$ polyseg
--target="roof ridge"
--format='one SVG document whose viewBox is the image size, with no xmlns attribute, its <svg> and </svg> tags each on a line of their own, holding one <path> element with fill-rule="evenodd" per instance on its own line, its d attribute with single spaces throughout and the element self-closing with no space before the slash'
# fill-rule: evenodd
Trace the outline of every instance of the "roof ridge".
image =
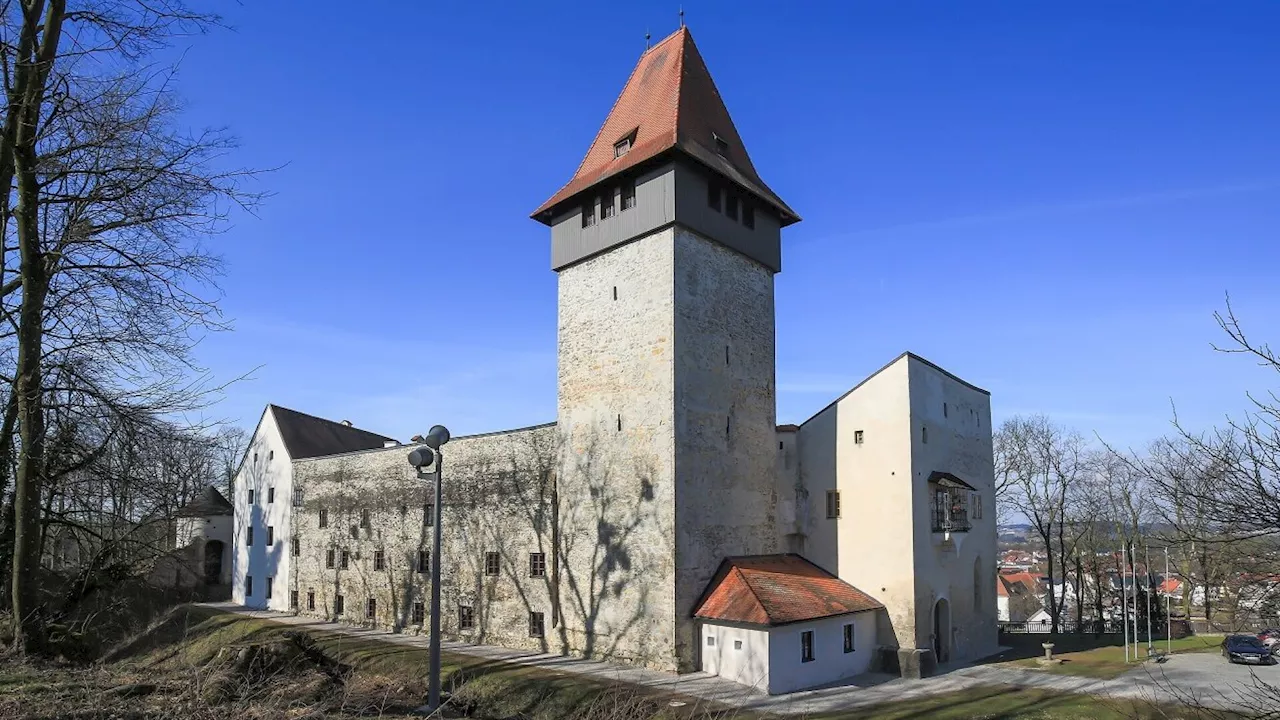
<svg viewBox="0 0 1280 720">
<path fill-rule="evenodd" d="M 380 433 L 346 424 L 340 421 L 336 421 L 316 415 L 292 409 L 273 403 L 269 403 L 268 407 L 289 412 L 309 418 L 322 421 L 326 423 L 340 427 L 346 430 L 353 430 L 379 436 L 389 440 L 395 439 Z"/>
<path fill-rule="evenodd" d="M 732 569 L 737 573 L 743 583 L 750 593 L 767 620 L 769 625 L 772 625 L 772 619 L 770 615 L 768 606 L 763 602 L 755 588 L 743 572 L 741 568 L 736 565 L 731 565 Z"/>
<path fill-rule="evenodd" d="M 680 123 L 681 111 L 685 96 L 684 79 L 685 60 L 691 36 L 683 25 L 670 37 L 681 36 L 682 42 L 678 52 L 675 70 L 676 88 L 676 106 L 674 111 L 672 133 L 671 138 L 673 144 L 678 144 L 680 139 Z"/>
</svg>

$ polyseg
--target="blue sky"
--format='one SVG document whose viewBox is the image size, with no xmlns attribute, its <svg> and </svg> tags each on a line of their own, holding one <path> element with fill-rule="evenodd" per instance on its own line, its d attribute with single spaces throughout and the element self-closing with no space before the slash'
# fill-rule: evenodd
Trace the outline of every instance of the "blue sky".
<svg viewBox="0 0 1280 720">
<path fill-rule="evenodd" d="M 1169 430 L 1171 401 L 1191 424 L 1211 423 L 1245 406 L 1244 393 L 1277 386 L 1275 375 L 1209 347 L 1220 335 L 1211 317 L 1228 291 L 1253 336 L 1280 341 L 1280 92 L 1280 4 L 1269 2 L 886 2 L 684 2 L 687 21 L 760 173 L 806 220 L 784 232 L 784 270 L 777 278 L 779 422 L 798 422 L 907 348 L 992 391 L 995 416 L 1037 411 L 1120 444 L 1136 445 Z M 204 340 L 199 357 L 223 380 L 251 371 L 210 413 L 251 427 L 266 402 L 273 402 L 405 438 L 441 421 L 462 434 L 550 421 L 555 414 L 555 276 L 549 269 L 549 231 L 526 216 L 570 177 L 652 32 L 655 40 L 676 29 L 676 3 L 399 3 L 353 14 L 350 2 L 309 3 L 248 3 L 230 8 L 231 30 L 183 41 L 180 79 L 193 125 L 227 125 L 243 140 L 237 163 L 283 167 L 262 179 L 274 198 L 213 242 L 227 262 L 223 306 L 237 329 Z"/>
</svg>

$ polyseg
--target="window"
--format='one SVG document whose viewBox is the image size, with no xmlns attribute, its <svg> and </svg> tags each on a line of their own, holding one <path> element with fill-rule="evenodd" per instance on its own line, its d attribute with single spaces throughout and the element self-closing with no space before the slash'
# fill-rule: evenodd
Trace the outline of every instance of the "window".
<svg viewBox="0 0 1280 720">
<path fill-rule="evenodd" d="M 976 492 L 972 494 L 972 503 L 973 511 L 972 515 L 974 519 L 982 519 L 983 511 L 982 495 Z"/>
<path fill-rule="evenodd" d="M 927 427 L 922 427 L 921 430 L 922 443 L 927 445 L 928 441 Z"/>
<path fill-rule="evenodd" d="M 290 593 L 290 602 L 289 604 L 290 608 L 296 610 L 299 604 L 299 592 L 293 589 Z"/>
<path fill-rule="evenodd" d="M 383 550 L 375 550 L 374 555 L 374 567 L 375 571 L 381 571 L 385 569 L 385 554 Z"/>
<path fill-rule="evenodd" d="M 612 189 L 608 188 L 600 197 L 600 216 L 602 220 L 611 217 L 615 214 L 614 194 Z"/>
<path fill-rule="evenodd" d="M 801 632 L 801 644 L 802 662 L 810 662 L 814 660 L 814 634 L 811 630 Z"/>
<path fill-rule="evenodd" d="M 258 452 L 254 452 L 253 457 L 254 464 L 255 463 L 257 463 L 259 456 Z"/>
<path fill-rule="evenodd" d="M 489 576 L 498 576 L 500 569 L 500 564 L 499 553 L 495 552 L 487 552 L 485 558 L 485 574 Z"/>
<path fill-rule="evenodd" d="M 293 492 L 293 498 L 292 503 L 293 507 L 303 507 L 303 491 L 300 489 L 295 489 Z"/>
<path fill-rule="evenodd" d="M 586 202 L 582 207 L 581 215 L 583 228 L 589 227 L 595 224 L 594 203 L 594 198 Z"/>
<path fill-rule="evenodd" d="M 626 154 L 631 149 L 631 137 L 629 136 L 615 143 L 614 148 L 615 158 L 619 158 Z"/>
<path fill-rule="evenodd" d="M 739 199 L 735 192 L 727 192 L 725 199 L 725 212 L 726 216 L 735 221 L 738 219 Z"/>
<path fill-rule="evenodd" d="M 854 440 L 855 444 L 863 444 L 864 438 L 864 431 L 860 430 L 855 430 L 854 435 Z"/>
<path fill-rule="evenodd" d="M 618 295 L 617 286 L 613 286 L 612 290 L 613 296 L 613 300 L 616 301 L 618 300 Z"/>
<path fill-rule="evenodd" d="M 335 615 L 340 615 L 344 614 L 345 607 L 344 596 L 339 594 L 335 596 L 334 607 L 334 611 Z"/>
<path fill-rule="evenodd" d="M 291 539 L 291 556 L 296 557 L 300 556 L 300 539 L 296 536 Z"/>
<path fill-rule="evenodd" d="M 273 583 L 273 577 L 266 577 L 266 588 L 265 599 L 272 599 Z"/>
<path fill-rule="evenodd" d="M 326 551 L 326 568 L 331 569 L 335 568 L 335 559 L 336 553 L 335 549 L 331 548 Z"/>
<path fill-rule="evenodd" d="M 349 569 L 350 561 L 350 551 L 344 549 L 341 552 L 340 561 L 340 565 L 341 569 Z"/>
<path fill-rule="evenodd" d="M 530 612 L 529 619 L 529 632 L 531 637 L 541 638 L 544 634 L 544 614 L 541 612 Z"/>
<path fill-rule="evenodd" d="M 737 650 L 741 650 L 743 645 L 742 641 L 740 640 L 734 640 L 734 649 Z"/>
<path fill-rule="evenodd" d="M 853 623 L 843 624 L 843 653 L 849 653 L 855 651 L 854 636 L 854 627 Z"/>
<path fill-rule="evenodd" d="M 707 636 L 706 641 L 706 645 L 709 647 L 714 647 L 716 638 L 713 636 Z"/>
<path fill-rule="evenodd" d="M 308 591 L 307 596 L 307 611 L 315 611 L 315 595 L 314 591 Z"/>
<path fill-rule="evenodd" d="M 435 507 L 433 503 L 428 503 L 424 505 L 424 518 L 423 525 L 429 527 L 434 525 Z"/>
<path fill-rule="evenodd" d="M 744 226 L 750 229 L 754 229 L 755 225 L 754 214 L 754 207 L 751 201 L 744 199 L 742 206 L 742 222 Z"/>
<path fill-rule="evenodd" d="M 366 619 L 375 619 L 377 614 L 377 603 L 375 598 L 369 598 L 367 602 L 366 613 Z"/>
<path fill-rule="evenodd" d="M 246 576 L 245 581 L 245 596 L 247 597 L 252 596 L 253 592 L 253 580 L 252 576 Z"/>
<path fill-rule="evenodd" d="M 401 505 L 399 509 L 400 514 L 402 518 L 407 516 L 408 509 L 408 505 Z"/>
<path fill-rule="evenodd" d="M 948 406 L 944 401 L 943 406 L 944 414 L 944 418 L 949 416 L 948 415 Z"/>
<path fill-rule="evenodd" d="M 617 417 L 616 424 L 616 428 L 619 433 L 622 429 L 622 422 L 620 414 Z"/>
<path fill-rule="evenodd" d="M 415 624 L 420 625 L 424 624 L 425 616 L 425 607 L 423 602 L 418 601 L 413 603 L 412 616 L 412 623 Z"/>
<path fill-rule="evenodd" d="M 254 504 L 255 498 L 255 493 L 253 489 L 249 489 L 247 492 L 247 501 L 250 505 Z"/>
<path fill-rule="evenodd" d="M 353 524 L 350 529 L 350 535 L 351 539 L 355 540 L 359 540 L 359 527 Z"/>
<path fill-rule="evenodd" d="M 268 501 L 267 499 L 268 504 L 274 503 L 274 487 L 269 487 L 268 490 Z"/>
<path fill-rule="evenodd" d="M 711 181 L 708 185 L 707 201 L 708 207 L 718 212 L 721 210 L 721 189 L 718 183 Z"/>
<path fill-rule="evenodd" d="M 430 571 L 430 551 L 426 550 L 418 550 L 417 569 L 417 573 L 426 573 Z"/>
<path fill-rule="evenodd" d="M 529 564 L 529 573 L 530 577 L 545 577 L 546 571 L 545 553 L 530 553 Z"/>
<path fill-rule="evenodd" d="M 274 545 L 274 526 L 267 526 L 267 546 L 270 547 Z"/>
<path fill-rule="evenodd" d="M 471 606 L 459 606 L 459 629 L 472 629 L 474 626 L 474 621 L 473 610 Z"/>
<path fill-rule="evenodd" d="M 634 208 L 636 203 L 636 187 L 634 181 L 625 181 L 621 188 L 621 210 L 625 211 Z"/>
<path fill-rule="evenodd" d="M 246 546 L 253 546 L 253 531 L 254 529 L 252 525 L 249 525 L 246 529 Z"/>
<path fill-rule="evenodd" d="M 270 450 L 268 454 L 268 460 L 270 461 L 274 459 L 274 450 Z"/>
<path fill-rule="evenodd" d="M 826 496 L 826 511 L 828 519 L 836 519 L 840 517 L 840 495 L 838 490 L 828 490 Z"/>
<path fill-rule="evenodd" d="M 725 156 L 729 149 L 729 144 L 725 139 L 714 133 L 713 136 L 716 151 L 720 156 Z"/>
<path fill-rule="evenodd" d="M 968 516 L 967 501 L 969 493 L 964 488 L 947 486 L 939 484 L 931 484 L 933 499 L 932 515 L 934 532 L 943 532 L 947 531 L 960 532 L 970 530 L 970 524 Z"/>
<path fill-rule="evenodd" d="M 327 509 L 320 509 L 319 511 L 318 524 L 319 528 L 328 528 L 328 513 Z"/>
<path fill-rule="evenodd" d="M 367 529 L 371 527 L 371 513 L 369 509 L 366 508 L 361 510 L 361 514 L 360 527 Z"/>
</svg>

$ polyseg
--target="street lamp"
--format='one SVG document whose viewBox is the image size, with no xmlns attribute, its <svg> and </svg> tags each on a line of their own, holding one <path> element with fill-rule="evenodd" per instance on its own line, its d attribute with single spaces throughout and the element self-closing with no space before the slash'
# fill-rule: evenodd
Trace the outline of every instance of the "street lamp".
<svg viewBox="0 0 1280 720">
<path fill-rule="evenodd" d="M 431 583 L 429 677 L 429 694 L 427 710 L 432 713 L 440 707 L 440 678 L 441 666 L 440 643 L 440 604 L 442 531 L 441 522 L 443 454 L 441 448 L 450 440 L 450 433 L 444 426 L 436 425 L 431 428 L 424 440 L 425 447 L 415 448 L 408 456 L 409 463 L 416 468 L 419 479 L 426 480 L 434 479 L 433 527 L 434 531 L 432 556 Z M 433 463 L 435 467 L 435 474 L 427 470 Z"/>
</svg>

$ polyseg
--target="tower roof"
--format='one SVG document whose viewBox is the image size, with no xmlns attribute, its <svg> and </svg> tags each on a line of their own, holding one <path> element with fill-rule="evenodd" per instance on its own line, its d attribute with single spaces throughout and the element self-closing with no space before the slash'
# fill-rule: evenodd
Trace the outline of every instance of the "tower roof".
<svg viewBox="0 0 1280 720">
<path fill-rule="evenodd" d="M 784 226 L 801 219 L 759 177 L 688 29 L 683 27 L 644 52 L 572 179 L 530 215 L 543 223 L 550 222 L 550 210 L 607 178 L 672 151 L 679 151 L 733 181 L 778 212 Z M 615 145 L 629 138 L 629 149 L 618 158 Z"/>
</svg>

